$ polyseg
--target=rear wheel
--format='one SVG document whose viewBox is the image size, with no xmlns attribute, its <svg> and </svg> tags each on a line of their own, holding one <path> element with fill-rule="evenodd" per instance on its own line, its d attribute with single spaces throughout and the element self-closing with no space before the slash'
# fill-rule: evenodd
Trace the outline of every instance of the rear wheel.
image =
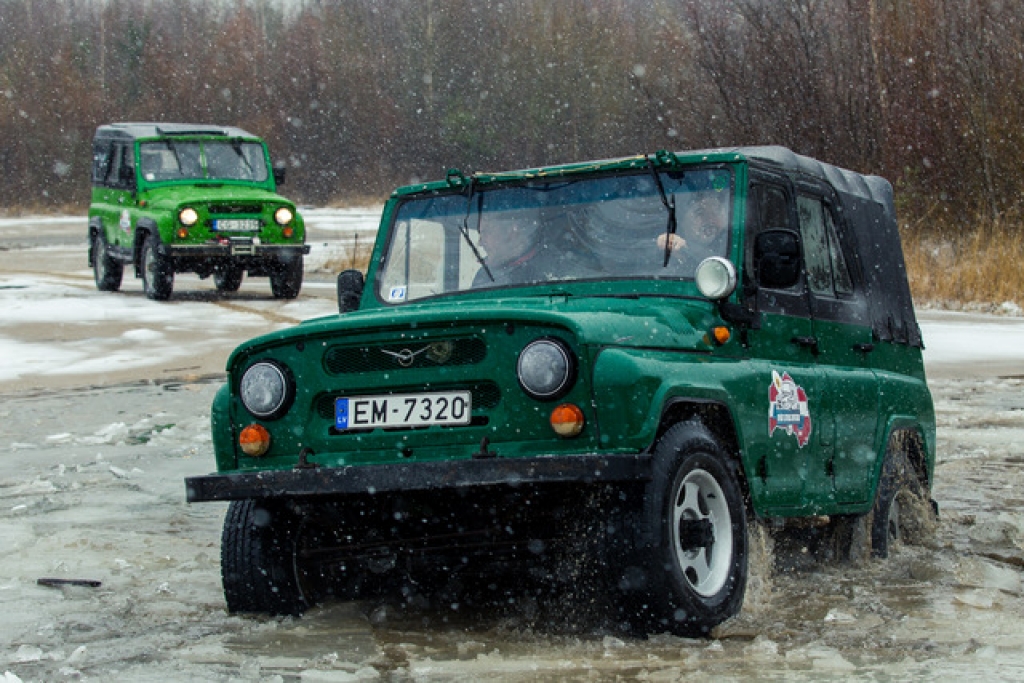
<svg viewBox="0 0 1024 683">
<path fill-rule="evenodd" d="M 214 282 L 218 291 L 225 292 L 236 292 L 240 287 L 244 273 L 243 269 L 235 264 L 227 264 L 222 266 L 218 266 L 214 271 Z"/>
<path fill-rule="evenodd" d="M 297 297 L 301 288 L 303 276 L 303 259 L 301 256 L 293 260 L 282 262 L 275 265 L 270 274 L 271 289 L 274 297 L 279 298 L 292 299 Z"/>
<path fill-rule="evenodd" d="M 160 243 L 157 237 L 153 235 L 148 235 L 143 245 L 142 260 L 142 271 L 143 287 L 146 295 L 149 299 L 162 301 L 170 298 L 173 290 L 173 281 L 174 277 L 173 266 L 168 257 L 161 255 L 158 250 Z"/>
<path fill-rule="evenodd" d="M 93 237 L 93 259 L 94 277 L 97 288 L 101 291 L 118 291 L 121 285 L 123 276 L 123 264 L 110 256 L 107 251 L 105 241 L 98 232 Z"/>
<path fill-rule="evenodd" d="M 934 521 L 934 511 L 929 500 L 928 490 L 919 473 L 912 465 L 906 450 L 898 439 L 893 438 L 887 451 L 873 507 L 869 517 L 871 556 L 885 558 L 898 543 L 913 543 L 920 540 Z"/>
<path fill-rule="evenodd" d="M 706 635 L 711 628 L 737 613 L 742 605 L 748 573 L 746 512 L 734 465 L 709 431 L 699 423 L 683 423 L 673 427 L 662 438 L 655 451 L 653 479 L 647 487 L 641 524 L 644 540 L 639 546 L 639 566 L 624 574 L 640 584 L 626 587 L 640 590 L 632 603 L 635 625 L 644 630 L 659 629 L 686 636 Z"/>
</svg>

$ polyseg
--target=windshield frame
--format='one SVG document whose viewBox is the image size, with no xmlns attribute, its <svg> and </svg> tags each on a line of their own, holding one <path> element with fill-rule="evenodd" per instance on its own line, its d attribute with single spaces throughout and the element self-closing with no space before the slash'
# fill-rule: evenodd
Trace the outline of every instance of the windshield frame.
<svg viewBox="0 0 1024 683">
<path fill-rule="evenodd" d="M 665 267 L 665 254 L 674 254 L 671 239 L 684 239 L 684 235 L 674 236 L 673 217 L 664 202 L 665 197 L 679 204 L 678 219 L 679 233 L 686 233 L 687 209 L 699 193 L 716 193 L 724 215 L 713 250 L 705 255 L 730 257 L 737 211 L 737 165 L 713 162 L 656 170 L 663 188 L 659 188 L 649 167 L 564 177 L 528 178 L 479 183 L 472 179 L 462 187 L 426 190 L 397 197 L 387 213 L 387 233 L 373 272 L 373 291 L 378 302 L 389 307 L 439 298 L 539 286 L 564 290 L 593 290 L 592 283 L 629 282 L 692 284 L 696 266 L 701 259 L 691 252 L 685 266 Z M 505 210 L 509 214 L 534 215 L 537 230 L 549 230 L 560 221 L 557 253 L 560 261 L 547 269 L 541 279 L 503 279 L 490 271 L 499 271 L 482 240 L 481 223 Z M 411 244 L 425 233 L 418 225 L 430 220 L 437 224 L 431 271 L 414 275 L 416 248 Z M 614 221 L 606 215 L 602 218 L 603 234 L 594 229 L 594 213 L 615 214 L 615 209 L 622 216 L 615 228 L 623 234 L 609 232 Z M 598 267 L 588 269 L 585 252 L 594 252 L 594 243 L 600 245 Z M 586 226 L 573 225 L 573 215 L 587 217 Z M 471 279 L 463 270 L 472 262 L 478 271 Z M 631 186 L 636 188 L 633 196 L 613 194 Z M 641 238 L 630 237 L 626 231 L 640 226 Z M 414 292 L 416 276 L 427 285 Z M 644 262 L 646 270 L 635 270 L 634 262 Z M 626 208 L 625 201 L 634 201 L 635 209 Z M 544 250 L 551 246 L 551 240 L 542 240 Z M 476 259 L 486 257 L 487 269 Z M 619 264 L 607 267 L 617 258 Z"/>
</svg>

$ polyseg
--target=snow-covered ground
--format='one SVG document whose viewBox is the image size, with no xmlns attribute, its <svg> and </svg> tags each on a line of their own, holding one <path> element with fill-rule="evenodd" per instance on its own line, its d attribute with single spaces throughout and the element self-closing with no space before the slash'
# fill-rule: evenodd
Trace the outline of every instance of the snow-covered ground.
<svg viewBox="0 0 1024 683">
<path fill-rule="evenodd" d="M 228 352 L 245 338 L 335 310 L 333 274 L 324 265 L 345 258 L 350 245 L 372 239 L 379 210 L 306 209 L 313 248 L 301 297 L 288 303 L 272 300 L 266 280 L 247 282 L 236 296 L 219 297 L 210 282 L 181 275 L 171 303 L 150 302 L 129 276 L 121 294 L 97 293 L 85 260 L 84 219 L 0 219 L 0 626 L 0 681 L 327 681 L 882 680 L 1024 680 L 1024 511 L 1024 318 L 924 311 L 921 319 L 939 430 L 935 496 L 943 511 L 938 531 L 926 545 L 900 549 L 891 560 L 858 567 L 832 565 L 799 555 L 780 566 L 769 551 L 753 558 L 762 579 L 753 584 L 742 616 L 709 642 L 657 636 L 644 640 L 627 637 L 582 604 L 522 594 L 510 603 L 474 609 L 458 606 L 396 608 L 398 602 L 326 605 L 297 620 L 229 616 L 225 611 L 218 573 L 223 504 L 185 504 L 183 478 L 213 470 L 208 411 Z"/>
</svg>

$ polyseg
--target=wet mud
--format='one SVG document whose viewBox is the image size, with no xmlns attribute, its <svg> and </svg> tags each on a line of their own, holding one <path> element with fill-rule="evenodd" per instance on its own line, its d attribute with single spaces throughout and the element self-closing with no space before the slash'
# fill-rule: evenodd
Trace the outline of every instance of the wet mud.
<svg viewBox="0 0 1024 683">
<path fill-rule="evenodd" d="M 624 631 L 609 618 L 601 597 L 583 588 L 554 593 L 508 578 L 471 599 L 438 600 L 409 591 L 369 602 L 326 604 L 297 619 L 227 615 L 219 578 L 219 543 L 224 504 L 185 504 L 182 477 L 212 469 L 208 410 L 217 382 L 162 382 L 1 396 L 0 404 L 0 588 L 0 667 L 24 681 L 81 680 L 167 681 L 190 678 L 213 681 L 486 680 L 502 681 L 683 680 L 935 680 L 966 676 L 1005 680 L 1024 677 L 1024 605 L 1021 582 L 1024 553 L 1021 465 L 1024 459 L 1024 380 L 934 380 L 939 425 L 939 457 L 934 495 L 942 511 L 934 531 L 896 549 L 889 559 L 843 564 L 811 554 L 792 536 L 778 537 L 777 529 L 754 527 L 753 575 L 743 613 L 701 641 L 654 633 L 642 638 Z M 65 581 L 40 585 L 41 577 Z"/>
<path fill-rule="evenodd" d="M 933 495 L 941 508 L 938 523 L 885 559 L 843 564 L 812 551 L 800 536 L 759 525 L 752 533 L 752 576 L 743 612 L 703 640 L 627 632 L 609 616 L 603 594 L 584 585 L 552 592 L 514 575 L 479 587 L 473 595 L 425 595 L 412 588 L 375 601 L 325 604 L 296 619 L 228 615 L 220 586 L 220 535 L 226 504 L 186 504 L 183 478 L 213 470 L 208 411 L 221 376 L 227 346 L 199 354 L 193 362 L 90 378 L 59 376 L 0 385 L 0 680 L 6 681 L 533 681 L 817 681 L 1024 680 L 1024 473 L 1024 381 L 1013 369 L 947 365 L 931 380 L 938 420 L 938 458 Z M 16 258 L 18 268 L 92 286 L 82 265 L 83 248 L 45 264 Z M 266 325 L 286 324 L 288 315 L 246 289 L 228 305 L 275 313 Z M 202 293 L 185 296 L 178 305 L 205 311 L 220 304 Z M 53 331 L 23 327 L 26 342 Z"/>
</svg>

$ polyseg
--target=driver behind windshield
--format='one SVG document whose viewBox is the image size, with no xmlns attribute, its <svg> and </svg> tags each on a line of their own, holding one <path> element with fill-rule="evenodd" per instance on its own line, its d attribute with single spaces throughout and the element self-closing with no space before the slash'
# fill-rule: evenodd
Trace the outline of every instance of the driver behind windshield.
<svg viewBox="0 0 1024 683">
<path fill-rule="evenodd" d="M 658 247 L 664 249 L 667 238 L 672 252 L 679 258 L 694 268 L 708 256 L 724 254 L 727 245 L 729 212 L 728 193 L 720 190 L 711 190 L 692 194 L 682 213 L 680 224 L 680 233 L 671 235 L 663 234 L 658 237 Z"/>
</svg>

